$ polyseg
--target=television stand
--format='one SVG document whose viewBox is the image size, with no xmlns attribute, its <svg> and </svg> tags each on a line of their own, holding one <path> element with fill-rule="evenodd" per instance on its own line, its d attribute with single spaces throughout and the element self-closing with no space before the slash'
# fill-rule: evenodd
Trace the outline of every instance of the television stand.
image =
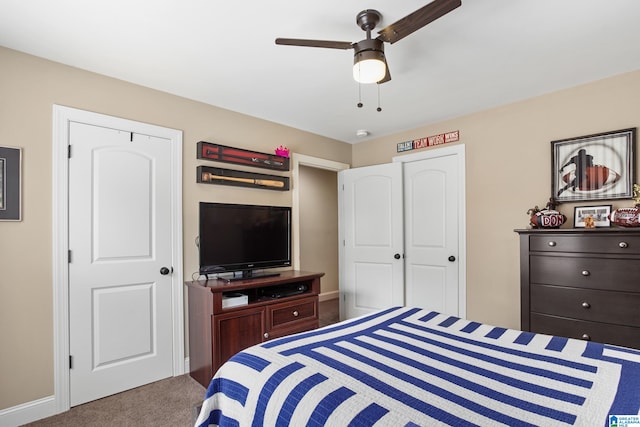
<svg viewBox="0 0 640 427">
<path fill-rule="evenodd" d="M 248 347 L 275 338 L 319 328 L 318 307 L 318 296 L 320 292 L 320 278 L 325 274 L 290 270 L 278 272 L 278 276 L 238 277 L 236 281 L 228 281 L 224 279 L 215 279 L 186 282 L 188 294 L 189 338 L 189 359 L 191 376 L 206 388 L 216 370 L 234 354 Z M 246 295 L 246 301 L 238 305 L 223 307 L 223 301 L 238 294 Z"/>
</svg>

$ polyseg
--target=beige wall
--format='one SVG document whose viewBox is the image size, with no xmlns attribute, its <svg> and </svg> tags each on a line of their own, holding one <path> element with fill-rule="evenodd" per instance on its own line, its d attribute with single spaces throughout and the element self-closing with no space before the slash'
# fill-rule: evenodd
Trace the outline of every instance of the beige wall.
<svg viewBox="0 0 640 427">
<path fill-rule="evenodd" d="M 550 141 L 640 126 L 640 71 L 622 75 L 459 118 L 355 145 L 353 152 L 353 167 L 385 163 L 396 155 L 396 143 L 455 130 L 460 130 L 460 143 L 465 145 L 466 167 L 467 318 L 516 329 L 520 327 L 518 238 L 513 229 L 525 228 L 528 222 L 527 210 L 536 205 L 544 207 L 551 194 L 551 148 Z M 573 224 L 573 204 L 565 204 L 557 208 L 568 217 L 567 224 Z M 631 200 L 612 201 L 613 206 L 631 206 Z M 582 206 L 601 202 L 583 202 Z"/>
<path fill-rule="evenodd" d="M 325 275 L 321 282 L 322 292 L 325 293 L 338 291 L 338 213 L 337 172 L 305 166 L 300 166 L 297 186 L 300 190 L 300 269 L 306 271 L 324 271 Z"/>
<path fill-rule="evenodd" d="M 0 410 L 48 396 L 53 394 L 52 267 L 52 105 L 57 104 L 182 130 L 184 147 L 183 154 L 184 279 L 189 280 L 198 267 L 197 250 L 194 241 L 197 234 L 197 204 L 199 200 L 245 203 L 291 205 L 291 191 L 285 192 L 195 184 L 196 165 L 208 163 L 196 160 L 196 143 L 200 140 L 265 152 L 273 152 L 275 147 L 284 144 L 294 152 L 345 163 L 351 162 L 351 145 L 276 124 L 51 62 L 0 47 L 0 145 L 23 147 L 23 221 L 0 223 Z M 238 97 L 246 95 L 239 86 Z M 267 174 L 266 170 L 246 169 Z"/>
<path fill-rule="evenodd" d="M 291 204 L 291 193 L 195 184 L 195 167 L 203 162 L 195 160 L 195 143 L 200 140 L 266 152 L 283 143 L 297 153 L 360 166 L 389 162 L 395 154 L 397 142 L 460 129 L 461 141 L 466 146 L 467 262 L 467 295 L 468 317 L 507 327 L 519 327 L 519 282 L 518 239 L 512 229 L 526 227 L 528 207 L 545 204 L 550 194 L 550 141 L 565 138 L 637 126 L 640 119 L 640 71 L 605 80 L 352 146 L 297 130 L 47 61 L 0 47 L 0 144 L 23 147 L 23 221 L 15 223 L 0 222 L 0 410 L 53 394 L 52 269 L 51 179 L 52 105 L 58 104 L 183 130 L 184 155 L 184 276 L 188 281 L 197 269 L 197 252 L 194 242 L 197 232 L 197 201 L 216 201 Z M 559 206 L 572 219 L 573 205 Z M 614 206 L 629 206 L 631 201 L 617 201 Z M 245 96 L 240 88 L 237 96 Z"/>
</svg>

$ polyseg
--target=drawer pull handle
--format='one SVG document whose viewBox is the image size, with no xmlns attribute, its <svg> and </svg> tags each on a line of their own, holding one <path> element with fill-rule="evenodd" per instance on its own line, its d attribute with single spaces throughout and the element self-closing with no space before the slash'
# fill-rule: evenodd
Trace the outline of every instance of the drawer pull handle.
<svg viewBox="0 0 640 427">
<path fill-rule="evenodd" d="M 623 241 L 621 242 L 619 242 L 618 246 L 623 249 L 628 247 L 628 243 Z"/>
<path fill-rule="evenodd" d="M 553 247 L 557 246 L 556 245 L 556 242 L 554 241 L 549 241 L 548 244 L 548 246 Z"/>
<path fill-rule="evenodd" d="M 586 309 L 590 308 L 592 306 L 587 302 L 582 302 L 582 307 Z"/>
<path fill-rule="evenodd" d="M 590 272 L 588 270 L 584 270 L 580 273 L 584 276 L 590 276 Z"/>
<path fill-rule="evenodd" d="M 267 332 L 265 332 L 263 336 L 264 336 L 265 339 L 268 339 L 269 337 L 269 333 Z"/>
<path fill-rule="evenodd" d="M 293 313 L 292 313 L 294 317 L 298 317 L 299 316 L 299 312 L 296 310 L 297 311 L 293 311 Z"/>
<path fill-rule="evenodd" d="M 589 335 L 585 333 L 585 334 L 582 335 L 581 339 L 589 341 L 591 340 L 591 337 Z"/>
</svg>

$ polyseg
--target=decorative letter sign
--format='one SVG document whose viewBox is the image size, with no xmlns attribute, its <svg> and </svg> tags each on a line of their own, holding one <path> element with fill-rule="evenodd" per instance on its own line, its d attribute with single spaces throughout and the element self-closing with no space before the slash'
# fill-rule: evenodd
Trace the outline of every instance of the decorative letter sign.
<svg viewBox="0 0 640 427">
<path fill-rule="evenodd" d="M 433 146 L 439 145 L 447 143 L 459 141 L 459 131 L 457 130 L 451 132 L 430 136 L 413 140 L 414 141 L 405 141 L 397 144 L 397 152 L 401 152 Z"/>
</svg>

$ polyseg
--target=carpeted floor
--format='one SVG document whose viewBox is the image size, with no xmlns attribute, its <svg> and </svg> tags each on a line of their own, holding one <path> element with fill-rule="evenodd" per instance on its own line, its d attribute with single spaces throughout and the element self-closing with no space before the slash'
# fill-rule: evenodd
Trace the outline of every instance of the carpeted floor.
<svg viewBox="0 0 640 427">
<path fill-rule="evenodd" d="M 144 426 L 193 426 L 196 417 L 195 408 L 201 403 L 206 389 L 188 375 L 170 378 L 71 408 L 66 412 L 25 425 L 31 427 L 56 427 L 107 426 L 135 427 Z"/>
<path fill-rule="evenodd" d="M 337 298 L 320 302 L 318 310 L 319 318 L 319 326 L 322 327 L 331 324 L 339 322 L 339 301 Z"/>
<path fill-rule="evenodd" d="M 25 427 L 93 427 L 109 426 L 126 427 L 164 426 L 171 427 L 193 426 L 197 416 L 196 409 L 202 402 L 206 389 L 187 374 L 177 377 L 170 378 L 71 408 L 69 411 L 25 425 Z M 333 299 L 319 303 L 320 327 L 337 322 L 339 318 L 338 299 Z"/>
</svg>

